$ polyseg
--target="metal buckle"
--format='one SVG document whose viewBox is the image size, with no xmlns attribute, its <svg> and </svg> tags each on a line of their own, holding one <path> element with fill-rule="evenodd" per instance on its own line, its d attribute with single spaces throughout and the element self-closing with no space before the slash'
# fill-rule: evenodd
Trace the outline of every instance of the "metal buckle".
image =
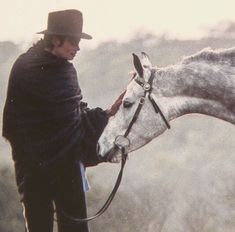
<svg viewBox="0 0 235 232">
<path fill-rule="evenodd" d="M 149 91 L 151 89 L 151 85 L 148 83 L 144 83 L 143 87 L 144 91 Z"/>
<path fill-rule="evenodd" d="M 130 140 L 128 138 L 121 135 L 118 135 L 115 139 L 114 144 L 120 149 L 128 147 L 130 144 Z"/>
</svg>

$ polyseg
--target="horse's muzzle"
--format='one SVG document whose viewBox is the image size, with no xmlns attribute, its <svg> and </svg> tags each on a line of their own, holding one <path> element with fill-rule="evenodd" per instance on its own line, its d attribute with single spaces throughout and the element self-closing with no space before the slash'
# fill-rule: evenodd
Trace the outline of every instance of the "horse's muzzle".
<svg viewBox="0 0 235 232">
<path fill-rule="evenodd" d="M 113 147 L 109 152 L 105 153 L 107 154 L 101 155 L 101 151 L 99 143 L 97 143 L 96 151 L 97 153 L 98 159 L 102 162 L 110 162 L 110 160 L 111 160 L 113 156 L 112 154 L 114 154 Z"/>
<path fill-rule="evenodd" d="M 102 162 L 107 162 L 106 158 L 104 157 L 106 156 L 102 156 L 100 153 L 100 146 L 98 142 L 96 148 L 96 153 L 98 157 L 98 159 Z"/>
<path fill-rule="evenodd" d="M 97 145 L 97 152 L 99 160 L 103 162 L 111 162 L 114 156 L 118 154 L 116 153 L 126 153 L 126 149 L 130 146 L 130 140 L 128 138 L 121 135 L 117 136 L 113 144 L 113 146 L 105 155 L 101 155 L 101 152 L 99 142 Z"/>
</svg>

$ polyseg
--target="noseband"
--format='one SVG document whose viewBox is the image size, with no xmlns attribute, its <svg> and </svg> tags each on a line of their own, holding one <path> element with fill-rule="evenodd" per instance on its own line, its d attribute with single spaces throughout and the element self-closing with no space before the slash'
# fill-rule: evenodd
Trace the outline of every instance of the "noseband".
<svg viewBox="0 0 235 232">
<path fill-rule="evenodd" d="M 122 151 L 122 153 L 126 153 L 127 152 L 123 152 L 126 148 L 127 147 L 130 145 L 130 141 L 127 137 L 129 134 L 131 130 L 133 125 L 136 121 L 145 102 L 147 94 L 149 99 L 154 109 L 155 113 L 159 113 L 163 121 L 168 129 L 170 129 L 170 126 L 167 120 L 161 110 L 152 96 L 152 88 L 153 80 L 155 76 L 155 72 L 157 72 L 153 69 L 152 68 L 151 73 L 149 80 L 146 82 L 143 77 L 138 77 L 134 79 L 143 89 L 144 91 L 144 95 L 141 97 L 137 108 L 132 119 L 129 124 L 127 129 L 124 134 L 125 135 L 118 135 L 115 140 L 114 143 L 115 146 Z"/>
</svg>

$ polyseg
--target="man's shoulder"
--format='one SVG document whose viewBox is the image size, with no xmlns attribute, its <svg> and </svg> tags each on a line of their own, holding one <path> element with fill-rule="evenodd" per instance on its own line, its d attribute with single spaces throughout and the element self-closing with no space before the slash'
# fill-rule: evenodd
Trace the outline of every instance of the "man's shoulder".
<svg viewBox="0 0 235 232">
<path fill-rule="evenodd" d="M 56 58 L 56 57 L 48 52 L 42 50 L 40 51 L 30 51 L 30 48 L 28 51 L 20 55 L 15 62 L 15 66 L 23 68 L 25 70 L 34 69 L 45 70 L 49 69 L 62 70 L 70 70 L 70 71 L 75 69 L 72 63 L 68 62 L 67 60 L 61 59 Z"/>
</svg>

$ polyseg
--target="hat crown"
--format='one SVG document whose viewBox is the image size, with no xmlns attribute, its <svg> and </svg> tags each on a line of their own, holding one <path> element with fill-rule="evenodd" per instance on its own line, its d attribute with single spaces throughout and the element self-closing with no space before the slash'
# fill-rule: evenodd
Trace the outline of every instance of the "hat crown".
<svg viewBox="0 0 235 232">
<path fill-rule="evenodd" d="M 82 32 L 83 26 L 83 16 L 81 12 L 77 10 L 73 9 L 69 9 L 71 10 L 66 10 L 60 11 L 50 12 L 48 16 L 47 29 L 47 30 L 38 33 L 54 35 L 60 35 L 76 37 L 81 38 L 89 39 L 93 38 L 91 36 L 87 34 Z"/>
</svg>

